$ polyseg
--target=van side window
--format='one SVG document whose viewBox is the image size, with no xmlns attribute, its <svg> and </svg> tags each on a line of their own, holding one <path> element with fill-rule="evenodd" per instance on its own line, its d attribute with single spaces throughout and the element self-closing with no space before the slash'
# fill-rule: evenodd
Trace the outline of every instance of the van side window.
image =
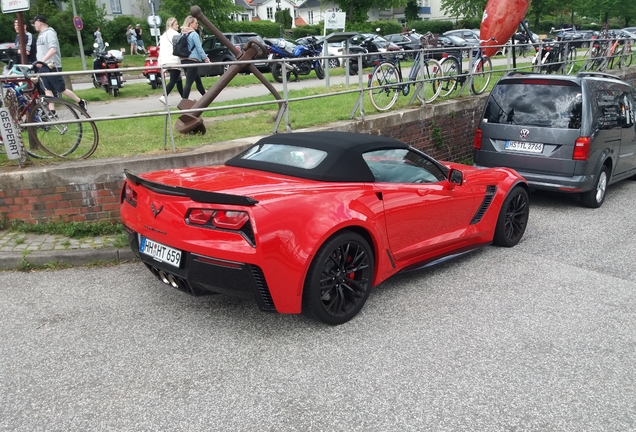
<svg viewBox="0 0 636 432">
<path fill-rule="evenodd" d="M 599 86 L 594 93 L 594 120 L 600 130 L 605 130 L 615 128 L 621 126 L 622 102 L 621 90 L 615 87 L 603 86 Z"/>
</svg>

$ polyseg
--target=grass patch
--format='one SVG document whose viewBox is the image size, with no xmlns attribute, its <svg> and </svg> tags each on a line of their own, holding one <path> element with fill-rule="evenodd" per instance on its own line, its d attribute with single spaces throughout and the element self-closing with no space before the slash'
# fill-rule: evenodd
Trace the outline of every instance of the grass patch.
<svg viewBox="0 0 636 432">
<path fill-rule="evenodd" d="M 37 224 L 31 224 L 20 221 L 16 221 L 10 225 L 9 230 L 18 232 L 27 233 L 60 235 L 72 238 L 79 238 L 92 237 L 106 235 L 126 235 L 122 224 L 117 222 L 70 222 L 56 221 Z"/>
</svg>

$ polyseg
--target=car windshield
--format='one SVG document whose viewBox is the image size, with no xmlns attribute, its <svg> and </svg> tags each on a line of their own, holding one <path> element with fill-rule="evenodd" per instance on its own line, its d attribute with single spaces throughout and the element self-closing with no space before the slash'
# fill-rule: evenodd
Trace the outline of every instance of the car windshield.
<svg viewBox="0 0 636 432">
<path fill-rule="evenodd" d="M 568 81 L 551 80 L 547 83 L 543 80 L 522 79 L 499 83 L 492 91 L 487 103 L 483 121 L 490 123 L 510 124 L 556 128 L 579 129 L 582 116 L 582 94 L 580 86 Z"/>
<path fill-rule="evenodd" d="M 327 152 L 320 150 L 297 146 L 293 146 L 280 144 L 263 144 L 261 145 L 256 145 L 242 156 L 241 159 L 253 160 L 257 161 L 266 162 L 305 169 L 313 169 L 325 159 Z"/>
</svg>

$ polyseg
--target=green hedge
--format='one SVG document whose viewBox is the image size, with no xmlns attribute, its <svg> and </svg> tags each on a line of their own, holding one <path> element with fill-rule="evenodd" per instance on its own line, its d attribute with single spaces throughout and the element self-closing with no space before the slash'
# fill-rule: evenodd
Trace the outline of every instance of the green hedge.
<svg viewBox="0 0 636 432">
<path fill-rule="evenodd" d="M 280 37 L 281 31 L 280 24 L 265 20 L 260 21 L 232 21 L 221 23 L 218 26 L 222 32 L 253 32 L 258 34 L 263 37 L 273 38 Z"/>
<path fill-rule="evenodd" d="M 440 34 L 450 30 L 454 30 L 454 23 L 450 21 L 434 21 L 428 20 L 426 21 L 418 21 L 413 24 L 412 28 L 418 33 L 423 34 L 430 31 L 432 33 L 436 34 Z"/>
</svg>

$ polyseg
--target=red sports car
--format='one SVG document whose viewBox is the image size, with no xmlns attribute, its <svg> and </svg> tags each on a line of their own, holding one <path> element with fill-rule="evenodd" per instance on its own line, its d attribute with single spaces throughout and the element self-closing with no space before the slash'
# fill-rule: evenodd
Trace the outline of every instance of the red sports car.
<svg viewBox="0 0 636 432">
<path fill-rule="evenodd" d="M 402 142 L 380 136 L 338 132 L 312 132 L 273 135 L 262 139 L 223 165 L 173 169 L 136 175 L 127 171 L 121 198 L 121 215 L 131 247 L 153 274 L 166 284 L 194 295 L 217 292 L 254 298 L 261 310 L 282 313 L 302 313 L 329 324 L 342 324 L 355 316 L 365 303 L 371 288 L 397 272 L 420 268 L 491 243 L 509 247 L 518 243 L 524 234 L 529 214 L 528 185 L 514 170 L 505 168 L 479 169 L 454 163 L 441 163 Z"/>
</svg>

